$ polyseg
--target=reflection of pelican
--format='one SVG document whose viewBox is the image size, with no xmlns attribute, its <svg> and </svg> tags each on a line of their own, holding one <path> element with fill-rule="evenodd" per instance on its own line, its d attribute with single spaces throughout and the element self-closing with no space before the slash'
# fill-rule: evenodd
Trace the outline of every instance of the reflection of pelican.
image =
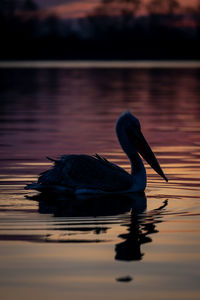
<svg viewBox="0 0 200 300">
<path fill-rule="evenodd" d="M 141 251 L 142 244 L 152 242 L 150 235 L 159 231 L 156 228 L 156 224 L 162 222 L 162 218 L 161 218 L 163 211 L 169 202 L 166 199 L 161 207 L 145 213 L 147 201 L 144 193 L 135 193 L 131 194 L 99 197 L 94 196 L 92 197 L 75 199 L 74 197 L 67 197 L 60 195 L 42 193 L 34 196 L 26 196 L 28 199 L 38 201 L 39 205 L 38 210 L 40 214 L 51 214 L 57 218 L 62 217 L 62 224 L 67 224 L 62 231 L 61 239 L 56 239 L 56 242 L 68 242 L 66 243 L 88 242 L 88 238 L 85 238 L 85 232 L 92 232 L 96 235 L 100 235 L 102 233 L 106 233 L 109 229 L 108 224 L 112 227 L 112 221 L 108 223 L 107 216 L 123 216 L 121 219 L 121 225 L 127 228 L 127 231 L 119 235 L 119 238 L 123 240 L 123 241 L 115 245 L 115 259 L 125 261 L 141 260 L 144 254 Z M 75 224 L 76 218 L 81 216 L 81 223 L 78 221 L 78 229 L 75 225 L 72 227 L 67 225 L 69 220 L 75 220 L 71 223 Z M 48 235 L 48 239 L 44 236 L 44 241 L 55 242 L 55 240 L 51 239 L 51 235 Z M 97 242 L 96 236 L 89 240 L 91 242 Z M 92 223 L 92 218 L 88 224 L 88 217 L 95 217 Z M 96 217 L 100 217 L 101 222 L 96 223 Z M 105 240 L 99 237 L 98 242 L 104 242 Z M 84 233 L 84 238 L 80 238 L 80 233 Z M 70 237 L 69 239 L 67 232 L 70 231 Z M 79 234 L 78 238 L 76 238 L 77 230 Z M 123 279 L 119 281 L 124 281 L 124 277 Z M 114 225 L 116 219 L 114 219 Z M 58 230 L 56 226 L 55 230 Z M 63 241 L 63 236 L 65 237 Z"/>
<path fill-rule="evenodd" d="M 44 193 L 39 194 L 32 196 L 26 196 L 29 200 L 33 200 L 39 202 L 39 213 L 44 214 L 52 214 L 56 217 L 87 217 L 110 216 L 119 215 L 130 212 L 134 212 L 136 215 L 145 211 L 146 207 L 146 198 L 145 193 L 142 192 L 138 193 L 122 195 L 105 195 L 86 197 L 80 197 L 76 198 L 68 195 L 67 197 L 61 194 L 59 195 Z"/>
<path fill-rule="evenodd" d="M 81 197 L 76 198 L 68 195 L 54 194 L 43 193 L 32 196 L 25 196 L 27 199 L 37 201 L 39 205 L 37 210 L 41 214 L 52 214 L 57 222 L 61 216 L 62 224 L 65 224 L 60 233 L 60 237 L 52 238 L 52 233 L 44 236 L 39 239 L 48 242 L 60 242 L 73 243 L 104 242 L 100 234 L 102 233 L 106 233 L 112 224 L 116 224 L 116 219 L 112 216 L 123 215 L 133 211 L 136 215 L 145 211 L 146 207 L 146 200 L 145 193 L 141 192 L 140 193 L 128 194 L 119 196 L 119 195 L 110 196 L 106 195 L 86 197 L 81 198 Z M 85 232 L 92 232 L 96 235 L 98 235 L 98 240 L 96 237 L 92 237 L 85 236 Z M 70 219 L 75 226 L 68 226 Z M 58 229 L 56 224 L 55 230 L 58 235 Z M 75 225 L 78 217 L 78 226 Z M 70 232 L 70 238 L 68 233 L 68 232 Z M 77 232 L 79 233 L 77 239 Z M 99 216 L 99 219 L 95 218 Z"/>
<path fill-rule="evenodd" d="M 116 245 L 115 249 L 116 253 L 115 259 L 118 260 L 128 261 L 137 260 L 141 260 L 144 254 L 141 251 L 141 244 L 152 242 L 152 239 L 148 235 L 159 232 L 156 228 L 156 223 L 163 222 L 158 217 L 160 216 L 164 208 L 168 205 L 168 201 L 166 199 L 162 206 L 156 209 L 145 214 L 131 214 L 130 223 L 127 224 L 128 229 L 128 233 L 119 235 L 124 241 Z"/>
<path fill-rule="evenodd" d="M 135 117 L 129 111 L 122 114 L 119 118 L 116 125 L 116 130 L 117 136 L 122 148 L 130 160 L 132 170 L 130 174 L 120 167 L 108 161 L 104 158 L 97 155 L 93 156 L 83 155 L 63 155 L 60 160 L 55 160 L 54 166 L 49 170 L 41 174 L 37 183 L 30 184 L 25 187 L 25 189 L 35 189 L 41 191 L 48 191 L 50 190 L 71 192 L 77 195 L 84 194 L 111 194 L 144 191 L 146 184 L 146 174 L 144 165 L 138 153 L 140 153 L 143 157 L 160 176 L 167 180 L 155 156 L 142 134 L 140 124 L 137 118 Z"/>
</svg>

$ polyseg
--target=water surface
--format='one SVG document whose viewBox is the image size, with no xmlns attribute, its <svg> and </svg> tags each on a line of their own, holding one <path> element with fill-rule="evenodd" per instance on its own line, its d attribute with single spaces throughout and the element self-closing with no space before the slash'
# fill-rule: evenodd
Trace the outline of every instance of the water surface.
<svg viewBox="0 0 200 300">
<path fill-rule="evenodd" d="M 57 299 L 103 299 L 196 299 L 200 297 L 199 279 L 200 257 L 199 223 L 200 204 L 200 69 L 191 65 L 182 67 L 175 64 L 168 68 L 164 65 L 154 68 L 152 61 L 150 65 L 142 66 L 104 65 L 104 67 L 79 65 L 51 66 L 9 66 L 0 69 L 0 157 L 1 161 L 0 178 L 0 288 L 2 299 Z M 100 154 L 130 171 L 129 162 L 118 144 L 114 129 L 116 120 L 120 113 L 128 109 L 140 119 L 143 132 L 157 156 L 169 180 L 166 184 L 147 164 L 148 184 L 145 195 L 139 195 L 131 199 L 108 199 L 103 202 L 90 199 L 86 202 L 58 199 L 42 199 L 33 191 L 28 192 L 23 189 L 27 183 L 37 180 L 37 175 L 52 165 L 45 156 L 56 157 L 62 154 L 77 153 Z"/>
</svg>

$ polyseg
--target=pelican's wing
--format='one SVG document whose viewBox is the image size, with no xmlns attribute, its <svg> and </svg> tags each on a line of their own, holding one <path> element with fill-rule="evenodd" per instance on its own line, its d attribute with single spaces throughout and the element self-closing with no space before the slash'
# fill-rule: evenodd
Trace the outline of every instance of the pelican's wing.
<svg viewBox="0 0 200 300">
<path fill-rule="evenodd" d="M 95 156 L 81 155 L 66 155 L 62 156 L 60 160 L 56 161 L 53 167 L 49 170 L 41 174 L 37 182 L 43 185 L 59 185 L 68 187 L 74 189 L 74 190 L 83 188 L 86 189 L 96 189 L 109 192 L 116 191 L 121 191 L 129 189 L 133 183 L 133 180 L 131 175 L 121 168 L 102 157 L 96 154 Z"/>
</svg>

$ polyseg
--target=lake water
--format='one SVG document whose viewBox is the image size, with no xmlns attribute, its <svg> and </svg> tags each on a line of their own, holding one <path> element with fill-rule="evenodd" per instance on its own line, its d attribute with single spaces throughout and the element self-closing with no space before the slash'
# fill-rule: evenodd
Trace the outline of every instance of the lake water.
<svg viewBox="0 0 200 300">
<path fill-rule="evenodd" d="M 0 289 L 1 299 L 88 299 L 146 299 L 150 300 L 171 299 L 200 299 L 200 134 L 200 68 L 194 65 L 179 65 L 171 63 L 170 68 L 165 64 L 122 65 L 109 65 L 104 62 L 103 68 L 96 65 L 49 65 L 35 64 L 1 66 L 0 71 L 0 190 Z M 129 162 L 119 146 L 115 133 L 115 122 L 120 113 L 128 109 L 140 119 L 144 135 L 155 152 L 169 180 L 165 182 L 146 164 L 148 176 L 148 183 L 145 197 L 140 195 L 134 200 L 142 206 L 139 212 L 125 199 L 111 199 L 103 202 L 93 199 L 83 202 L 66 201 L 54 198 L 49 201 L 39 197 L 36 192 L 23 190 L 26 184 L 37 180 L 38 174 L 51 166 L 51 162 L 46 160 L 46 156 L 57 157 L 62 154 L 77 153 L 100 154 L 130 172 Z"/>
</svg>

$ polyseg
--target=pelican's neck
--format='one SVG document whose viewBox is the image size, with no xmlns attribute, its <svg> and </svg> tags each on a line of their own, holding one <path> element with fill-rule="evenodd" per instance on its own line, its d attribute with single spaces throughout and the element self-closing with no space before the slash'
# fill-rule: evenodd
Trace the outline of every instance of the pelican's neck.
<svg viewBox="0 0 200 300">
<path fill-rule="evenodd" d="M 119 126 L 117 126 L 116 129 L 116 133 L 120 144 L 124 152 L 125 152 L 129 159 L 131 164 L 131 174 L 133 178 L 134 189 L 137 191 L 144 190 L 146 186 L 146 172 L 143 161 L 130 141 L 125 131 Z"/>
</svg>

